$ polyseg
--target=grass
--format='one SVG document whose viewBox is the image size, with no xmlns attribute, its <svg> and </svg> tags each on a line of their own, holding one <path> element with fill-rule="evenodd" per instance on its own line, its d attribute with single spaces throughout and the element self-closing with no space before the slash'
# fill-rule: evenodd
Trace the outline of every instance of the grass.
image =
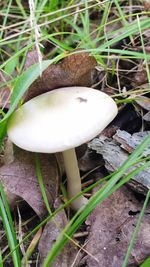
<svg viewBox="0 0 150 267">
<path fill-rule="evenodd" d="M 19 248 L 14 248 L 16 247 L 18 242 L 17 241 L 16 235 L 12 219 L 8 203 L 4 193 L 2 185 L 0 183 L 0 190 L 1 194 L 0 201 L 0 213 L 3 223 L 9 246 L 11 251 L 13 251 L 12 254 L 12 258 L 14 266 L 15 267 L 19 267 L 21 263 L 20 252 L 19 253 Z M 1 264 L 2 266 L 2 261 Z M 1 257 L 2 259 L 2 256 Z"/>
<path fill-rule="evenodd" d="M 0 127 L 0 144 L 3 145 L 3 140 L 6 135 L 7 121 L 21 100 L 25 92 L 33 82 L 47 66 L 60 60 L 68 54 L 81 53 L 85 51 L 95 57 L 100 68 L 108 74 L 108 77 L 114 77 L 118 71 L 116 63 L 117 59 L 123 62 L 134 62 L 136 70 L 140 61 L 144 63 L 147 74 L 149 85 L 147 89 L 132 88 L 126 92 L 117 92 L 114 97 L 119 104 L 126 103 L 133 103 L 134 99 L 129 97 L 135 94 L 149 92 L 150 82 L 150 76 L 149 65 L 150 55 L 146 52 L 144 31 L 148 29 L 150 24 L 149 12 L 144 11 L 141 1 L 138 1 L 134 12 L 131 12 L 131 6 L 129 6 L 129 1 L 121 1 L 117 0 L 100 2 L 95 0 L 75 1 L 47 1 L 35 0 L 35 7 L 32 11 L 32 22 L 31 19 L 31 9 L 21 1 L 17 0 L 15 5 L 11 0 L 8 0 L 6 6 L 6 1 L 1 1 L 0 6 L 1 21 L 0 34 L 0 71 L 6 78 L 5 84 L 12 89 L 10 110 L 6 114 L 2 108 L 0 111 L 1 116 Z M 150 137 L 147 138 L 134 152 L 117 172 L 109 176 L 104 185 L 95 195 L 93 195 L 87 205 L 81 211 L 77 212 L 66 227 L 62 232 L 45 260 L 43 267 L 47 267 L 54 259 L 64 246 L 67 241 L 71 239 L 73 235 L 94 208 L 116 190 L 130 179 L 137 173 L 150 166 L 150 161 L 146 159 L 144 164 L 139 168 L 125 175 L 126 171 L 138 160 L 140 155 L 144 149 L 150 142 Z M 14 266 L 21 266 L 21 257 L 15 229 L 9 208 L 1 185 L 0 213 L 7 237 L 10 251 L 7 256 L 0 253 L 0 266 L 4 265 L 7 258 L 11 255 Z M 45 53 L 45 45 L 53 46 L 48 53 L 48 60 L 40 61 L 35 65 L 24 71 L 24 66 L 27 52 L 31 49 L 36 48 L 40 54 Z M 134 233 L 132 238 L 122 267 L 127 266 L 128 259 L 136 237 L 149 197 L 149 191 L 148 193 Z M 44 220 L 30 233 L 23 239 L 23 243 L 32 235 L 36 233 L 40 227 L 55 216 L 58 212 L 69 204 L 69 202 L 51 214 Z M 42 177 L 40 176 L 40 182 L 41 188 L 47 209 L 50 211 L 42 182 Z M 129 45 L 124 44 L 121 48 L 115 44 L 123 43 L 126 39 Z M 97 20 L 92 19 L 92 14 L 100 14 Z M 136 42 L 138 43 L 141 49 L 133 49 Z M 27 251 L 27 257 L 35 250 L 33 249 Z M 36 161 L 37 170 L 40 175 L 40 172 L 38 161 Z M 116 25 L 116 29 L 110 30 L 106 30 L 114 25 Z M 98 184 L 96 183 L 84 191 L 89 190 Z M 119 79 L 121 79 L 121 70 L 119 73 Z M 105 80 L 105 85 L 110 81 Z M 3 88 L 0 84 L 0 91 Z M 36 31 L 37 26 L 38 32 Z"/>
</svg>

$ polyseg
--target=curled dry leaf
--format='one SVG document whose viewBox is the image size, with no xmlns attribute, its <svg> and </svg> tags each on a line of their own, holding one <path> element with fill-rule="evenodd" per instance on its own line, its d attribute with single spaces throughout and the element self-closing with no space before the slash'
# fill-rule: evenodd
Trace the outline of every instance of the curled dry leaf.
<svg viewBox="0 0 150 267">
<path fill-rule="evenodd" d="M 82 53 L 75 54 L 68 56 L 59 62 L 60 63 L 50 65 L 42 74 L 42 77 L 39 77 L 29 88 L 28 92 L 26 93 L 25 100 L 26 101 L 36 96 L 57 88 L 68 86 L 76 86 L 74 85 L 83 86 L 89 86 L 93 83 L 93 79 L 95 71 L 96 62 L 95 58 L 91 56 L 87 53 L 86 52 L 82 52 Z M 37 53 L 36 51 L 30 51 L 32 52 L 28 52 L 27 59 L 25 67 L 27 68 L 31 65 L 37 62 L 38 62 Z"/>
<path fill-rule="evenodd" d="M 40 240 L 38 248 L 39 248 L 41 266 L 46 257 L 48 253 L 51 249 L 57 238 L 68 222 L 67 219 L 66 215 L 64 210 L 63 210 L 57 214 L 56 215 L 52 220 L 48 222 L 44 229 L 42 236 Z M 77 253 L 77 250 L 74 244 L 70 241 L 65 247 L 62 251 L 60 255 L 57 256 L 54 262 L 51 266 L 52 267 L 70 267 L 74 261 L 76 257 Z M 55 202 L 55 208 L 59 207 L 61 203 L 59 199 L 58 198 Z M 75 263 L 73 266 L 77 266 Z"/>
<path fill-rule="evenodd" d="M 86 250 L 90 252 L 94 257 L 89 257 L 91 255 L 86 255 L 84 259 L 87 267 L 97 267 L 101 266 L 105 267 L 109 266 L 114 267 L 118 267 L 122 266 L 124 258 L 126 254 L 133 232 L 135 229 L 138 216 L 141 209 L 142 205 L 127 188 L 123 186 L 102 203 L 96 207 L 86 221 L 86 223 L 89 227 L 89 235 L 87 241 Z M 140 230 L 137 237 L 129 259 L 128 266 L 137 266 L 149 255 L 150 251 L 150 223 L 149 225 L 150 215 L 147 211 L 141 224 Z M 93 258 L 95 257 L 99 262 L 99 263 Z"/>
<path fill-rule="evenodd" d="M 138 105 L 144 109 L 148 111 L 150 111 L 150 98 L 149 97 L 141 96 L 137 96 L 137 98 L 135 100 Z"/>
<path fill-rule="evenodd" d="M 150 111 L 148 112 L 143 116 L 143 120 L 146 120 L 144 121 L 150 122 Z"/>
<path fill-rule="evenodd" d="M 143 108 L 143 109 L 148 111 L 143 117 L 142 115 L 143 120 L 148 121 L 149 123 L 150 119 L 150 98 L 148 97 L 142 96 L 138 96 L 138 99 L 135 100 L 138 105 Z"/>
<path fill-rule="evenodd" d="M 40 217 L 44 216 L 47 212 L 45 205 L 43 201 L 35 170 L 35 162 L 34 153 L 28 152 L 15 147 L 14 157 L 14 161 L 10 164 L 4 165 L 0 168 L 0 180 L 4 186 L 6 192 L 9 192 L 17 197 L 21 198 L 27 202 L 32 208 Z M 54 155 L 38 154 L 40 159 L 41 167 L 42 174 L 46 192 L 49 202 L 50 206 L 52 207 L 58 191 L 58 178 L 57 163 Z M 11 205 L 15 206 L 11 204 L 12 196 L 10 200 L 10 193 L 7 194 Z"/>
</svg>

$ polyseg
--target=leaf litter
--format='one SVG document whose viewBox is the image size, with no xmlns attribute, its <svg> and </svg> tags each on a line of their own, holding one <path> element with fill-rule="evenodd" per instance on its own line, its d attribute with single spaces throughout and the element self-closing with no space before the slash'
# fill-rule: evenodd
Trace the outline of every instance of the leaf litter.
<svg viewBox="0 0 150 267">
<path fill-rule="evenodd" d="M 4 152 L 3 163 L 0 169 L 0 180 L 2 183 L 11 209 L 13 210 L 20 202 L 22 207 L 24 201 L 29 205 L 40 218 L 44 218 L 47 214 L 47 210 L 44 203 L 36 175 L 35 168 L 35 159 L 34 153 L 28 152 L 14 146 L 8 141 Z M 50 65 L 40 78 L 37 79 L 30 87 L 25 96 L 24 102 L 38 95 L 56 88 L 65 86 L 78 85 L 91 86 L 94 80 L 94 76 L 96 63 L 96 60 L 86 52 L 72 55 L 65 58 L 59 63 Z M 58 163 L 55 155 L 39 154 L 40 161 L 42 170 L 42 174 L 46 192 L 49 203 L 51 209 L 54 209 L 54 204 L 57 198 L 60 181 L 59 180 L 60 171 L 63 172 L 64 168 L 62 162 L 61 156 L 57 154 L 57 158 L 59 161 L 59 166 L 60 170 L 58 170 Z M 39 245 L 40 259 L 41 263 L 46 256 L 54 241 L 67 223 L 67 218 L 63 210 L 55 218 L 56 223 L 52 219 L 45 227 Z M 70 243 L 66 247 L 61 255 L 57 257 L 54 266 L 70 266 L 76 258 L 77 250 L 75 246 Z M 27 68 L 38 61 L 36 50 L 33 50 L 27 53 L 25 68 Z M 87 147 L 88 146 L 84 145 L 76 149 L 77 155 L 80 158 L 84 153 Z M 4 97 L 0 107 L 3 107 Z M 7 108 L 9 108 L 9 102 L 7 102 Z M 60 228 L 56 226 L 60 224 Z"/>
<path fill-rule="evenodd" d="M 0 169 L 0 180 L 4 186 L 6 193 L 7 191 L 15 196 L 14 199 L 15 203 L 12 203 L 12 199 L 9 199 L 10 195 L 9 193 L 7 195 L 10 203 L 13 207 L 16 202 L 16 198 L 22 199 L 26 201 L 32 208 L 38 216 L 42 217 L 47 214 L 47 211 L 42 197 L 37 178 L 35 170 L 35 159 L 34 153 L 28 152 L 16 147 L 14 149 L 14 159 L 11 163 L 3 165 Z M 40 162 L 41 162 L 42 174 L 46 192 L 49 202 L 50 206 L 53 207 L 54 201 L 58 193 L 59 181 L 56 158 L 52 155 L 43 154 L 39 154 Z"/>
<path fill-rule="evenodd" d="M 52 247 L 61 232 L 65 227 L 67 225 L 68 221 L 66 214 L 64 210 L 63 210 L 54 216 L 52 220 L 48 222 L 44 229 L 43 233 L 38 246 L 39 251 L 40 255 L 40 266 L 42 267 L 42 265 L 48 253 Z M 75 260 L 75 262 L 74 267 L 77 266 L 78 263 L 80 259 L 80 255 L 79 254 L 77 259 L 76 257 L 77 253 L 77 249 L 76 245 L 71 242 L 73 241 L 70 241 L 65 247 L 57 258 L 51 266 L 54 267 L 71 267 Z M 56 199 L 54 205 L 56 210 L 61 204 L 61 203 L 60 199 Z"/>
<path fill-rule="evenodd" d="M 109 199 L 105 201 L 94 210 L 86 222 L 87 228 L 89 235 L 85 241 L 87 254 L 81 252 L 76 261 L 77 249 L 70 241 L 66 246 L 60 255 L 56 259 L 53 266 L 61 266 L 70 267 L 75 260 L 74 266 L 79 266 L 83 263 L 90 267 L 99 266 L 109 266 L 120 267 L 127 249 L 133 231 L 136 224 L 137 217 L 142 205 L 134 196 L 130 191 L 124 187 L 112 195 Z M 6 157 L 7 161 L 4 160 L 4 164 L 0 169 L 0 179 L 2 182 L 11 207 L 14 208 L 22 199 L 28 203 L 40 218 L 44 217 L 47 213 L 42 197 L 35 172 L 35 167 L 34 154 L 15 148 L 12 158 Z M 120 120 L 116 119 L 116 123 L 111 124 L 109 128 L 104 130 L 105 138 L 101 134 L 98 140 L 102 143 L 99 150 L 96 142 L 96 149 L 93 145 L 96 139 L 89 144 L 90 150 L 83 156 L 79 162 L 80 169 L 84 171 L 88 171 L 98 165 L 101 167 L 105 162 L 105 168 L 110 172 L 116 170 L 128 157 L 128 153 L 131 153 L 144 137 L 148 133 L 133 134 L 133 137 L 127 132 L 118 130 L 114 136 L 114 134 L 118 128 L 126 128 L 127 125 L 121 114 Z M 56 158 L 52 155 L 47 155 L 41 154 L 40 158 L 46 191 L 50 206 L 53 208 L 58 193 L 59 181 Z M 38 248 L 40 255 L 40 267 L 48 252 L 57 238 L 60 232 L 67 223 L 67 219 L 64 209 L 57 216 L 44 227 Z M 148 215 L 142 223 L 140 232 L 130 258 L 129 265 L 136 265 L 141 263 L 149 254 L 150 249 L 148 244 L 149 238 L 149 232 Z M 43 78 L 39 78 L 29 89 L 25 101 L 29 98 L 44 92 L 48 90 L 52 90 L 51 82 L 48 83 L 50 87 L 41 86 Z M 144 194 L 150 186 L 141 180 L 142 175 L 139 175 L 140 181 L 134 178 L 135 183 L 129 183 L 134 190 Z M 56 70 L 56 77 L 61 68 L 61 64 L 65 61 L 67 73 L 73 61 L 78 62 L 78 58 L 74 54 L 70 61 L 64 59 L 60 64 L 52 66 L 47 72 L 50 73 Z M 89 155 L 93 149 L 100 151 L 101 157 L 94 157 L 94 161 Z M 123 109 L 122 113 L 128 122 L 128 112 Z M 58 86 L 64 74 L 60 74 L 60 77 L 56 83 L 56 87 Z M 144 172 L 144 179 L 148 177 L 150 170 Z M 78 72 L 73 82 L 78 80 L 80 76 Z M 148 107 L 137 102 L 142 108 L 149 109 Z M 66 86 L 70 85 L 71 77 L 65 85 Z M 133 121 L 137 115 L 133 110 Z M 85 63 L 88 56 L 87 54 L 81 57 L 82 59 L 86 57 Z M 93 60 L 92 71 L 93 72 L 95 64 Z M 86 80 L 91 84 L 93 80 Z M 38 83 L 38 91 L 36 88 L 36 83 Z M 140 244 L 145 238 L 141 248 Z M 79 67 L 77 63 L 75 69 Z M 130 116 L 130 126 L 132 121 Z M 8 150 L 8 155 L 12 154 Z M 85 77 L 89 74 L 88 70 Z M 83 82 L 85 86 L 84 78 Z"/>
<path fill-rule="evenodd" d="M 76 266 L 99 267 L 104 266 L 121 267 L 133 231 L 134 231 L 138 215 L 142 207 L 143 198 L 133 192 L 145 194 L 149 188 L 149 168 L 138 176 L 134 177 L 128 186 L 124 186 L 113 194 L 109 199 L 105 200 L 102 204 L 97 206 L 86 221 L 85 229 L 89 232 L 89 236 L 85 239 L 80 240 L 78 244 L 84 244 L 85 251 L 80 251 L 79 258 L 75 259 L 78 254 L 77 249 L 70 241 L 61 254 L 56 259 L 53 266 Z M 92 86 L 105 92 L 112 95 L 119 92 L 125 100 L 126 93 L 135 89 L 140 90 L 149 88 L 145 64 L 142 63 L 141 59 L 131 60 L 127 60 L 117 58 L 115 53 L 111 55 L 111 59 L 107 61 L 103 67 L 99 68 L 95 58 L 89 55 L 88 53 L 75 50 L 74 54 L 67 56 L 59 62 L 50 66 L 43 73 L 30 87 L 24 97 L 25 102 L 33 97 L 53 89 L 65 86 L 75 85 Z M 149 130 L 149 93 L 143 96 L 134 94 L 135 98 L 134 104 L 126 103 L 120 106 L 120 110 L 118 116 L 108 128 L 104 130 L 102 135 L 95 139 L 79 162 L 79 166 L 84 175 L 89 171 L 86 179 L 96 177 L 95 179 L 99 179 L 104 176 L 99 173 L 107 174 L 117 169 L 147 134 Z M 1 154 L 0 163 L 0 179 L 4 185 L 5 191 L 12 209 L 21 202 L 29 205 L 40 218 L 46 217 L 47 211 L 40 190 L 35 172 L 34 154 L 15 148 L 13 153 L 5 151 L 5 158 Z M 47 155 L 41 154 L 40 158 L 47 197 L 51 208 L 55 209 L 61 204 L 57 201 L 58 189 L 60 184 L 58 168 L 58 163 L 53 155 Z M 68 220 L 72 215 L 66 216 L 66 211 L 62 210 L 55 218 L 56 222 L 50 221 L 43 229 L 43 233 L 38 248 L 40 255 L 40 264 L 41 264 L 58 236 L 62 228 L 66 225 Z M 149 214 L 149 206 L 145 213 L 144 219 L 133 250 L 130 257 L 128 266 L 138 266 L 146 257 L 150 255 Z M 126 38 L 113 44 L 110 48 L 123 50 L 128 49 L 139 52 L 143 51 L 138 33 L 137 33 L 133 44 Z M 116 9 L 113 5 L 110 20 L 112 15 L 114 21 L 113 26 L 106 26 L 105 33 L 110 40 L 117 37 L 121 26 L 120 21 L 115 20 L 118 16 Z M 10 89 L 2 86 L 0 93 L 0 108 L 9 109 Z M 32 50 L 27 53 L 25 65 L 25 70 L 38 61 L 36 50 Z M 143 35 L 145 39 L 145 51 L 149 54 L 149 30 L 144 30 Z M 141 8 L 149 9 L 149 1 L 144 1 L 144 5 L 135 6 L 135 11 Z M 149 156 L 149 147 L 144 152 L 143 156 Z M 128 9 L 125 0 L 124 9 L 126 13 Z M 113 65 L 111 61 L 114 55 L 115 56 Z M 98 190 L 94 189 L 93 193 Z M 124 33 L 120 30 L 120 34 Z"/>
<path fill-rule="evenodd" d="M 124 186 L 118 190 L 114 193 L 107 199 L 100 204 L 102 205 L 98 205 L 88 218 L 86 222 L 89 231 L 89 235 L 86 241 L 86 250 L 90 252 L 99 262 L 97 263 L 93 258 L 88 255 L 85 256 L 83 260 L 85 266 L 90 267 L 110 266 L 113 267 L 121 267 L 130 241 L 132 236 L 133 231 L 134 231 L 139 213 L 142 207 L 142 202 L 140 203 L 133 194 L 127 187 Z M 150 216 L 149 209 L 147 209 L 138 234 L 134 247 L 132 251 L 129 259 L 128 266 L 137 266 L 149 255 L 150 251 L 150 223 L 149 225 Z M 96 191 L 97 189 L 93 190 Z"/>
</svg>

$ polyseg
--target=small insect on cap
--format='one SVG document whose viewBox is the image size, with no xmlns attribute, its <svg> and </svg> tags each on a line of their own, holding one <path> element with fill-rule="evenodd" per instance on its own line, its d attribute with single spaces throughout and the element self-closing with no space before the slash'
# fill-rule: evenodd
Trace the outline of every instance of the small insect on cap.
<svg viewBox="0 0 150 267">
<path fill-rule="evenodd" d="M 50 153 L 59 152 L 78 146 L 90 140 L 100 133 L 114 118 L 117 113 L 117 107 L 113 99 L 106 94 L 97 90 L 85 87 L 77 87 L 69 87 L 57 89 L 43 94 L 36 97 L 27 102 L 14 112 L 9 121 L 8 126 L 8 135 L 11 141 L 18 146 L 26 150 L 34 152 Z"/>
</svg>

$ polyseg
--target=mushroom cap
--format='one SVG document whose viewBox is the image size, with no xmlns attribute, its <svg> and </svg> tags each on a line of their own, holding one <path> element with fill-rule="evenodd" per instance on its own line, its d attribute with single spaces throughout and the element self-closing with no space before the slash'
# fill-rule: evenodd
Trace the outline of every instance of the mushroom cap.
<svg viewBox="0 0 150 267">
<path fill-rule="evenodd" d="M 117 107 L 113 99 L 104 93 L 97 90 L 85 87 L 77 87 L 67 87 L 54 90 L 36 97 L 27 102 L 14 112 L 8 123 L 8 135 L 11 141 L 18 146 L 26 150 L 34 152 L 51 153 L 59 152 L 76 147 L 90 140 L 99 134 L 113 119 L 117 113 Z"/>
</svg>

